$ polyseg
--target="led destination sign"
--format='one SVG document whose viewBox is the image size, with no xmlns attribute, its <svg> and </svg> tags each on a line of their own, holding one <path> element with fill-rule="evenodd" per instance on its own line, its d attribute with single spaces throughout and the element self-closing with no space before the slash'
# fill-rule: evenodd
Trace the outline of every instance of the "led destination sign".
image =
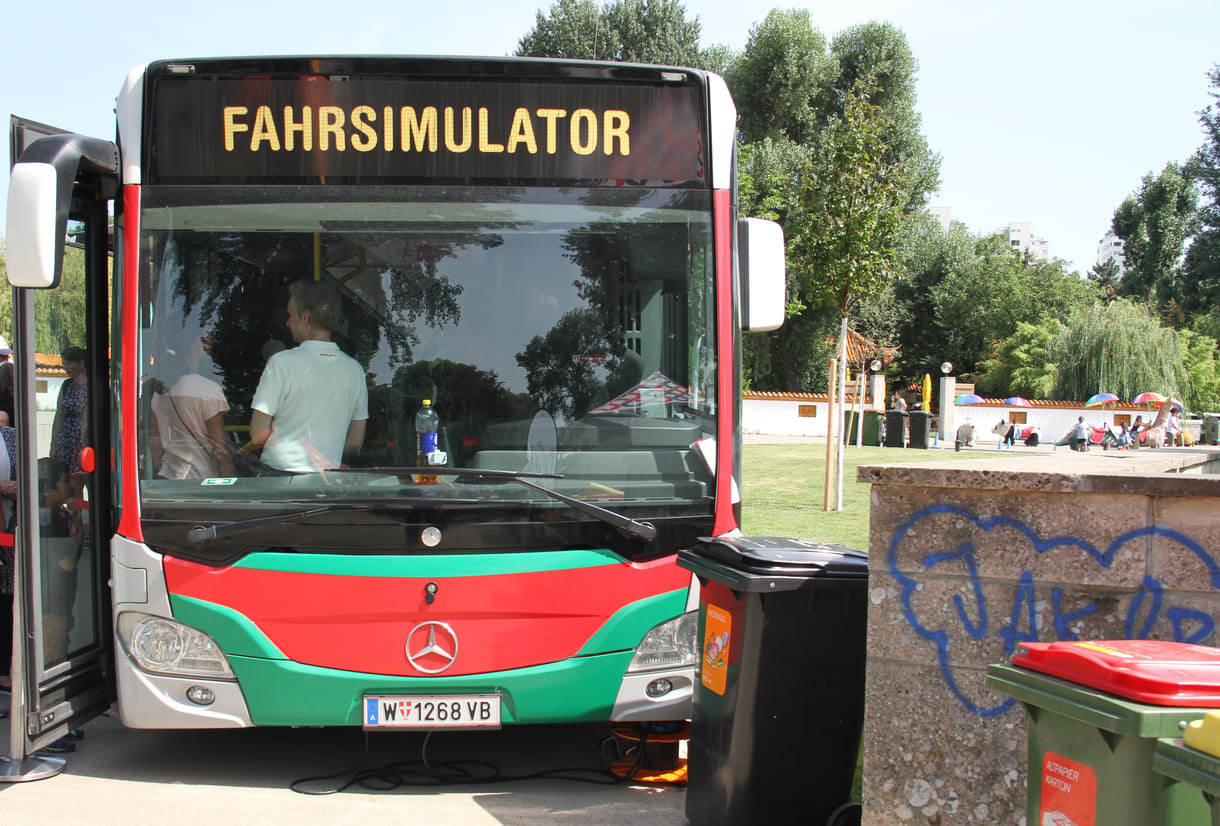
<svg viewBox="0 0 1220 826">
<path fill-rule="evenodd" d="M 219 79 L 190 75 L 162 75 L 152 85 L 151 118 L 147 137 L 147 183 L 346 183 L 462 181 L 554 184 L 603 181 L 653 186 L 706 186 L 701 89 L 687 85 L 435 81 L 312 77 Z"/>
</svg>

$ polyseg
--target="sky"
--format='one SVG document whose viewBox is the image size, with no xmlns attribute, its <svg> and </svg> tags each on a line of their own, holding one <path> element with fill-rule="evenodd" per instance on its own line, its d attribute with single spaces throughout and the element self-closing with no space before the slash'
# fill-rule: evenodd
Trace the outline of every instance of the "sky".
<svg viewBox="0 0 1220 826">
<path fill-rule="evenodd" d="M 730 0 L 685 0 L 686 17 L 700 20 L 702 45 L 723 44 L 740 51 L 770 8 L 808 8 L 814 26 L 829 38 L 851 26 L 873 20 L 891 22 L 903 30 L 919 63 L 917 105 L 930 147 L 941 156 L 941 186 L 929 205 L 946 207 L 975 234 L 987 234 L 1012 222 L 1028 222 L 1054 255 L 1082 274 L 1091 267 L 1116 207 L 1140 186 L 1141 177 L 1187 158 L 1204 142 L 1197 114 L 1211 102 L 1206 72 L 1220 61 L 1220 2 L 1213 0 L 1032 0 L 1019 4 L 966 0 L 792 0 L 773 6 Z M 399 54 L 508 55 L 551 3 L 534 0 L 472 0 L 449 3 L 365 1 L 355 6 L 316 0 L 223 0 L 178 4 L 132 0 L 112 5 L 68 0 L 51 6 L 12 2 L 0 15 L 7 41 L 0 51 L 0 110 L 96 137 L 114 138 L 113 102 L 130 68 L 154 59 L 259 54 Z M 4 165 L 0 209 L 7 206 L 7 169 Z"/>
</svg>

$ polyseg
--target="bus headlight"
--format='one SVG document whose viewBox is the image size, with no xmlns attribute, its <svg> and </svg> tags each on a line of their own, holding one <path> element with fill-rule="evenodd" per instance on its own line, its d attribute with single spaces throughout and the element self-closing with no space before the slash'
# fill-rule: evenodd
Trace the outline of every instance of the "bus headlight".
<svg viewBox="0 0 1220 826">
<path fill-rule="evenodd" d="M 696 611 L 691 611 L 650 629 L 636 650 L 627 672 L 636 672 L 667 668 L 694 666 L 698 660 L 697 630 L 698 618 Z"/>
<path fill-rule="evenodd" d="M 170 619 L 136 612 L 122 612 L 118 618 L 118 637 L 126 652 L 141 669 L 151 673 L 179 676 L 205 677 L 224 680 L 235 680 L 234 675 L 223 653 L 213 639 L 205 633 Z"/>
</svg>

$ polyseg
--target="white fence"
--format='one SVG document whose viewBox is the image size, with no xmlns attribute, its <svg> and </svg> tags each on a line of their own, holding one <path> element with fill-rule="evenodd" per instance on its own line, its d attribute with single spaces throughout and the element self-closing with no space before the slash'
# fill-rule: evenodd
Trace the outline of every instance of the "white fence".
<svg viewBox="0 0 1220 826">
<path fill-rule="evenodd" d="M 1001 421 L 1010 422 L 1024 415 L 1024 425 L 1037 428 L 1042 441 L 1057 440 L 1069 432 L 1081 416 L 1093 427 L 1115 425 L 1116 415 L 1131 422 L 1141 414 L 1146 422 L 1154 420 L 1157 410 L 1123 404 L 1114 409 L 1086 408 L 1082 405 L 1040 403 L 1032 407 L 1020 407 L 986 403 L 981 405 L 955 406 L 953 414 L 954 428 L 968 422 L 975 425 L 975 443 L 984 443 L 995 436 L 990 431 Z M 827 401 L 824 395 L 774 394 L 746 394 L 743 399 L 743 431 L 748 434 L 818 437 L 826 438 L 829 418 Z M 1197 443 L 1201 435 L 1202 419 L 1183 420 L 1184 429 L 1191 431 Z M 849 410 L 858 409 L 849 402 Z"/>
</svg>

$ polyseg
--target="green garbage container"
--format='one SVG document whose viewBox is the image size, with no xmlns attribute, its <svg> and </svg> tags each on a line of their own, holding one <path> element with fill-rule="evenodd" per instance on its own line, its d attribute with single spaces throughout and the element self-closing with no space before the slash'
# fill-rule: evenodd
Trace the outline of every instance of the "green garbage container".
<svg viewBox="0 0 1220 826">
<path fill-rule="evenodd" d="M 1017 699 L 1027 711 L 1028 729 L 1027 824 L 1094 824 L 1098 826 L 1199 826 L 1208 822 L 1208 805 L 1196 788 L 1152 770 L 1158 739 L 1176 737 L 1187 722 L 1201 718 L 1213 707 L 1220 706 L 1220 651 L 1208 647 L 1157 641 L 1126 640 L 1085 642 L 1023 643 L 1011 665 L 991 665 L 987 673 L 987 686 Z"/>
<path fill-rule="evenodd" d="M 888 410 L 885 414 L 885 447 L 905 447 L 906 441 L 907 413 L 901 410 Z"/>
<path fill-rule="evenodd" d="M 860 436 L 862 446 L 881 446 L 881 413 L 877 411 L 863 411 Z M 856 444 L 857 422 L 860 417 L 858 412 L 852 411 L 846 416 L 847 424 L 842 441 L 846 444 Z"/>
<path fill-rule="evenodd" d="M 1220 758 L 1186 746 L 1181 739 L 1162 739 L 1157 742 L 1153 762 L 1153 770 L 1168 778 L 1195 788 L 1210 810 L 1210 826 L 1220 826 Z"/>
<path fill-rule="evenodd" d="M 929 449 L 930 440 L 932 413 L 928 411 L 916 410 L 909 413 L 909 448 Z"/>
<path fill-rule="evenodd" d="M 1210 413 L 1204 414 L 1201 430 L 1201 440 L 1204 444 L 1215 445 L 1220 442 L 1220 414 Z"/>
</svg>

